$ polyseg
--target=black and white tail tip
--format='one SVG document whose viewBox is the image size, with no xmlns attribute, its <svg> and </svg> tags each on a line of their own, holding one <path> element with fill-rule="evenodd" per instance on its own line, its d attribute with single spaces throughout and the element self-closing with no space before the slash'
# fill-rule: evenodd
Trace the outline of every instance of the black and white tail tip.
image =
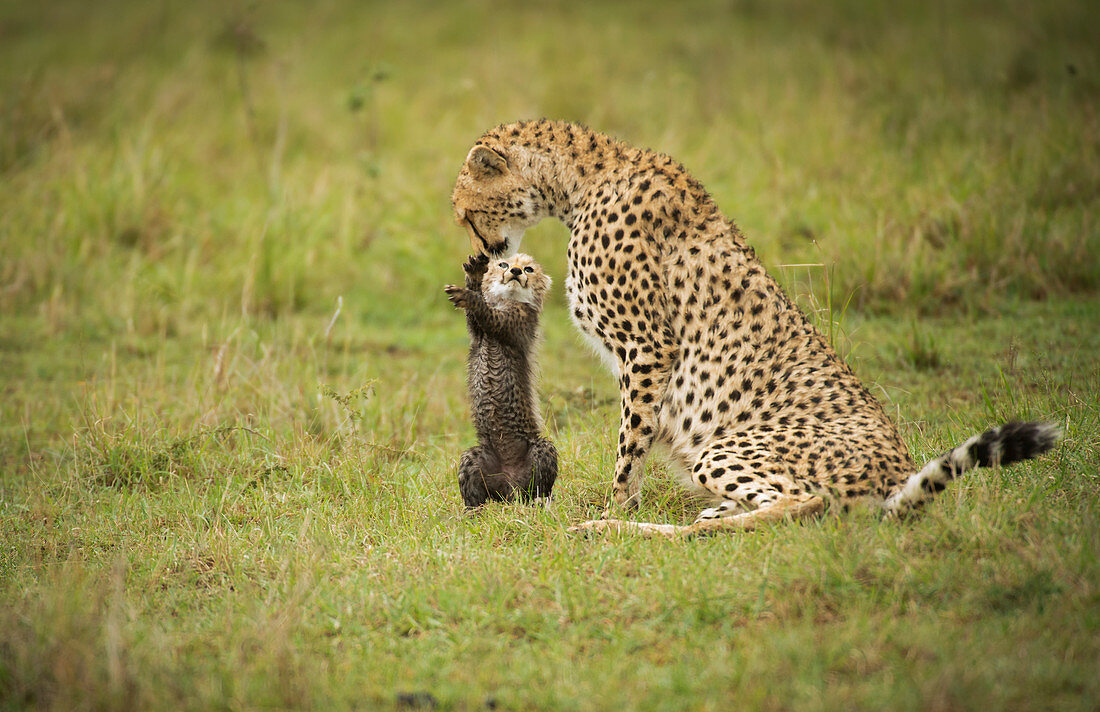
<svg viewBox="0 0 1100 712">
<path fill-rule="evenodd" d="M 930 461 L 917 473 L 913 475 L 885 502 L 884 507 L 888 514 L 902 514 L 919 507 L 945 488 L 947 482 L 976 467 L 992 467 L 1011 464 L 1036 457 L 1052 448 L 1062 436 L 1062 430 L 1056 424 L 1043 422 L 1011 422 L 972 437 L 959 446 Z"/>
</svg>

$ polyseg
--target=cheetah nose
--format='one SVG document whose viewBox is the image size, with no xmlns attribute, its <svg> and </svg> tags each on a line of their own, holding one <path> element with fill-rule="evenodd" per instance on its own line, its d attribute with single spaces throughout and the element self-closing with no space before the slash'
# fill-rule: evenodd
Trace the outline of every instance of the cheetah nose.
<svg viewBox="0 0 1100 712">
<path fill-rule="evenodd" d="M 510 271 L 512 275 L 513 275 L 517 277 L 521 275 L 522 274 L 522 270 L 518 267 L 512 267 Z"/>
</svg>

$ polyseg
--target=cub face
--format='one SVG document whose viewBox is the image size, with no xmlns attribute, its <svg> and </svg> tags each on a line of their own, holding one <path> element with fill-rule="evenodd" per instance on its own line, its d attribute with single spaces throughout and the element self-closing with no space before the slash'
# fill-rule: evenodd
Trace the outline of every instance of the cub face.
<svg viewBox="0 0 1100 712">
<path fill-rule="evenodd" d="M 509 256 L 515 254 L 525 230 L 537 223 L 540 219 L 529 184 L 518 176 L 506 150 L 502 147 L 479 142 L 470 151 L 456 181 L 452 199 L 456 223 L 467 230 L 473 253 L 494 256 Z"/>
<path fill-rule="evenodd" d="M 529 255 L 518 253 L 509 258 L 491 260 L 482 281 L 482 292 L 492 300 L 523 302 L 541 308 L 545 296 L 551 285 L 551 278 L 544 273 L 541 266 Z"/>
</svg>

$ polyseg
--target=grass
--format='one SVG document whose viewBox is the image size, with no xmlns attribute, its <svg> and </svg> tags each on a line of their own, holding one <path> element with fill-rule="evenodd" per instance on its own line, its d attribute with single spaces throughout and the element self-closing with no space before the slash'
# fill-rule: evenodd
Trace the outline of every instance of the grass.
<svg viewBox="0 0 1100 712">
<path fill-rule="evenodd" d="M 888 10 L 859 3 L 516 4 L 108 3 L 0 3 L 0 689 L 2 709 L 728 709 L 1094 709 L 1100 699 L 1100 363 L 1099 62 L 1087 3 L 894 4 Z M 524 240 L 558 282 L 544 318 L 541 396 L 563 469 L 551 510 L 503 505 L 466 517 L 454 482 L 456 458 L 473 440 L 464 398 L 465 328 L 440 291 L 458 277 L 467 244 L 449 216 L 448 190 L 470 142 L 496 122 L 541 115 L 577 120 L 678 157 L 699 177 L 891 411 L 918 460 L 932 456 L 992 422 L 1047 417 L 1066 425 L 1065 442 L 1040 462 L 972 476 L 947 490 L 923 516 L 899 526 L 862 512 L 686 543 L 568 537 L 566 526 L 600 513 L 608 495 L 617 412 L 615 385 L 578 343 L 564 311 L 565 229 L 546 223 Z M 686 523 L 696 511 L 657 460 L 649 465 L 640 519 Z"/>
</svg>

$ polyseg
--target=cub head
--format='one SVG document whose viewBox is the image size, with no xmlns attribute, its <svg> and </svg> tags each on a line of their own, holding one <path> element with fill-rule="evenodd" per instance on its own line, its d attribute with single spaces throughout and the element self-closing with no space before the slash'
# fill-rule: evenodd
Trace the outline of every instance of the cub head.
<svg viewBox="0 0 1100 712">
<path fill-rule="evenodd" d="M 515 254 L 525 230 L 540 221 L 542 217 L 535 202 L 537 193 L 520 173 L 517 157 L 502 145 L 484 137 L 471 149 L 459 174 L 452 195 L 452 202 L 456 222 L 467 230 L 473 253 L 495 257 Z"/>
<path fill-rule="evenodd" d="M 489 302 L 517 301 L 529 304 L 541 310 L 544 298 L 551 285 L 551 279 L 531 256 L 518 253 L 509 258 L 491 260 L 482 283 L 482 290 Z"/>
</svg>

